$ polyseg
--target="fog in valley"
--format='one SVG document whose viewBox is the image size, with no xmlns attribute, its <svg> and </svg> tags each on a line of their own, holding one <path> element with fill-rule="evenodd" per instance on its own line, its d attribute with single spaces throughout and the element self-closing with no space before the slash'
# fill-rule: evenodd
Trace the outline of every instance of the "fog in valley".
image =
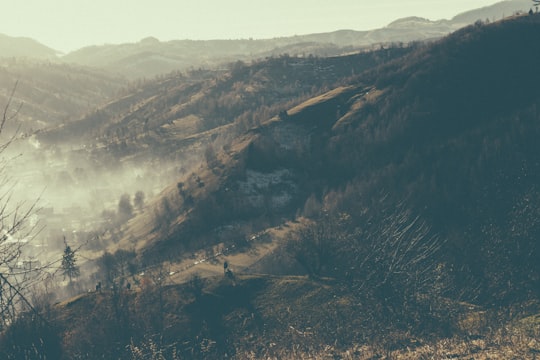
<svg viewBox="0 0 540 360">
<path fill-rule="evenodd" d="M 27 236 L 22 240 L 26 243 L 16 266 L 23 267 L 23 263 L 35 262 L 30 266 L 50 266 L 49 272 L 56 273 L 59 283 L 64 280 L 58 269 L 66 241 L 71 247 L 79 249 L 78 264 L 84 268 L 84 263 L 100 256 L 107 247 L 122 238 L 122 228 L 135 214 L 153 210 L 145 208 L 160 191 L 179 177 L 189 162 L 178 162 L 111 159 L 106 153 L 80 144 L 56 144 L 52 146 L 44 146 L 33 136 L 29 138 L 16 138 L 3 153 L 3 170 L 9 190 L 9 211 L 14 211 L 18 206 L 23 210 L 34 206 L 34 211 L 30 213 L 26 229 L 12 236 L 16 237 Z M 80 279 L 83 283 L 91 277 L 92 272 L 85 271 Z M 26 235 L 25 231 L 30 227 L 34 227 L 34 232 Z"/>
<path fill-rule="evenodd" d="M 479 356 L 534 358 L 540 353 L 540 269 L 538 263 L 540 228 L 540 99 L 534 90 L 540 79 L 534 68 L 539 54 L 540 0 L 482 0 L 453 2 L 337 0 L 324 5 L 280 0 L 255 6 L 243 0 L 211 5 L 164 0 L 126 5 L 103 0 L 88 5 L 46 0 L 31 6 L 13 3 L 7 20 L 0 25 L 0 359 L 271 359 L 475 358 Z"/>
</svg>

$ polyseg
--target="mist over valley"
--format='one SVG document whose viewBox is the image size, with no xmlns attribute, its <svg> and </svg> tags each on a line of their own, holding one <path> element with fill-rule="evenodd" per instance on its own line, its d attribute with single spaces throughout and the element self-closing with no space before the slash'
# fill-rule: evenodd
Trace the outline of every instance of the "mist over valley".
<svg viewBox="0 0 540 360">
<path fill-rule="evenodd" d="M 540 20 L 531 1 L 513 0 L 462 13 L 449 20 L 429 20 L 417 17 L 400 18 L 383 28 L 369 31 L 343 31 L 260 40 L 161 41 L 150 36 L 137 43 L 89 46 L 64 55 L 28 38 L 0 37 L 0 103 L 0 315 L 0 356 L 9 359 L 286 358 L 486 358 L 493 354 L 534 360 L 539 351 L 540 277 L 538 245 L 540 204 L 539 125 L 536 63 L 540 56 L 538 36 Z"/>
</svg>

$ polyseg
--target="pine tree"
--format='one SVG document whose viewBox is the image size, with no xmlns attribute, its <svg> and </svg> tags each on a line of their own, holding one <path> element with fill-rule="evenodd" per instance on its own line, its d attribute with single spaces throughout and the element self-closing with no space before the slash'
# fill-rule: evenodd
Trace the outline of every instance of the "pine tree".
<svg viewBox="0 0 540 360">
<path fill-rule="evenodd" d="M 62 267 L 64 278 L 67 276 L 71 285 L 72 280 L 80 275 L 80 270 L 76 263 L 76 250 L 73 250 L 67 243 L 64 236 L 64 241 L 65 247 L 61 265 Z"/>
</svg>

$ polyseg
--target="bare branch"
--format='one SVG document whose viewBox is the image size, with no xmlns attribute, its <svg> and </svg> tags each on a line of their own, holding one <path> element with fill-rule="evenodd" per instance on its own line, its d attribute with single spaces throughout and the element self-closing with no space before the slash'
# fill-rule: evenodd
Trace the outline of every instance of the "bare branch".
<svg viewBox="0 0 540 360">
<path fill-rule="evenodd" d="M 39 196 L 33 203 L 28 205 L 23 202 L 13 204 L 13 200 L 15 184 L 6 172 L 10 159 L 3 156 L 0 159 L 0 190 L 0 325 L 0 329 L 14 322 L 20 312 L 30 310 L 47 323 L 36 310 L 25 295 L 31 285 L 39 280 L 39 269 L 22 269 L 18 263 L 23 253 L 23 248 L 28 240 L 32 240 L 39 232 L 38 224 L 27 227 L 30 217 L 36 212 Z M 11 111 L 18 84 L 17 81 L 12 89 L 6 105 L 3 110 L 0 121 L 0 134 L 5 132 L 7 123 L 15 119 L 18 115 L 22 106 L 22 103 L 13 111 Z M 8 137 L 7 141 L 0 145 L 0 154 L 3 155 L 8 146 L 14 141 L 19 130 L 20 125 L 15 132 Z"/>
</svg>

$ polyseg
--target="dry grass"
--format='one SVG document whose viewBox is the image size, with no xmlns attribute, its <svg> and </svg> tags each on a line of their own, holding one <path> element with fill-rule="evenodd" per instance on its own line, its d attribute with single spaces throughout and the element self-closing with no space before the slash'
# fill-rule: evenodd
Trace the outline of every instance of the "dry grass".
<svg viewBox="0 0 540 360">
<path fill-rule="evenodd" d="M 162 128 L 172 137 L 184 138 L 198 133 L 202 127 L 202 122 L 200 118 L 195 115 L 188 115 L 186 117 L 174 120 L 172 123 L 163 125 L 162 124 Z"/>
<path fill-rule="evenodd" d="M 540 341 L 530 336 L 522 334 L 509 337 L 495 337 L 487 339 L 466 340 L 460 339 L 446 339 L 430 344 L 426 344 L 418 347 L 392 351 L 377 347 L 365 345 L 356 345 L 345 351 L 340 351 L 329 345 L 322 350 L 314 351 L 306 351 L 295 345 L 290 349 L 285 349 L 277 351 L 269 350 L 261 356 L 257 356 L 252 352 L 239 353 L 236 359 L 306 359 L 317 360 L 338 359 L 349 360 L 394 359 L 398 360 L 435 359 L 478 360 L 499 359 L 503 360 L 512 359 L 540 359 Z"/>
<path fill-rule="evenodd" d="M 377 334 L 368 331 L 367 327 L 385 326 L 374 322 L 374 317 L 369 318 L 370 307 L 363 304 L 332 279 L 325 278 L 315 281 L 302 276 L 238 275 L 233 284 L 220 275 L 205 279 L 203 295 L 198 302 L 191 296 L 187 285 L 167 285 L 164 294 L 167 303 L 164 318 L 167 325 L 162 346 L 174 346 L 189 338 L 191 346 L 197 347 L 201 339 L 218 340 L 223 348 L 225 338 L 213 338 L 217 334 L 227 334 L 226 338 L 233 339 L 234 359 L 345 359 L 456 359 L 460 360 L 515 359 L 540 359 L 540 302 L 531 302 L 517 305 L 511 308 L 485 309 L 460 303 L 460 316 L 455 325 L 453 335 L 445 339 L 433 334 L 420 335 L 404 328 L 380 328 Z M 101 294 L 86 294 L 57 305 L 58 315 L 57 320 L 65 325 L 64 341 L 73 347 L 86 345 L 77 341 L 88 334 L 89 329 L 98 329 L 100 317 L 95 314 L 110 314 L 105 317 L 113 322 L 112 293 L 105 291 Z M 140 308 L 134 305 L 144 297 L 142 291 L 126 292 L 126 305 L 139 312 L 129 314 L 147 319 L 156 311 L 149 308 L 151 302 Z M 207 354 L 200 353 L 197 358 L 213 359 L 225 349 L 213 347 Z M 222 264 L 205 264 L 203 268 L 210 272 L 222 270 Z M 194 330 L 204 320 L 216 331 Z M 144 343 L 134 343 L 145 354 L 152 350 L 141 347 Z M 155 292 L 148 292 L 147 296 L 154 296 Z M 186 355 L 181 345 L 179 351 Z"/>
<path fill-rule="evenodd" d="M 289 116 L 293 116 L 305 111 L 305 109 L 313 107 L 335 99 L 340 96 L 348 93 L 355 90 L 356 88 L 352 86 L 347 86 L 345 87 L 338 87 L 321 95 L 312 98 L 294 107 L 288 111 Z"/>
<path fill-rule="evenodd" d="M 358 360 L 384 359 L 393 360 L 440 359 L 472 360 L 515 359 L 540 359 L 540 313 L 523 319 L 500 324 L 498 328 L 489 327 L 486 333 L 478 335 L 473 338 L 466 336 L 459 336 L 427 342 L 411 338 L 410 345 L 396 350 L 391 350 L 382 345 L 354 345 L 345 350 L 328 345 L 316 350 L 308 350 L 296 344 L 287 349 L 275 349 L 271 346 L 264 350 L 262 354 L 256 355 L 252 352 L 246 351 L 237 355 L 237 359 L 300 359 L 323 360 L 331 359 Z M 479 314 L 473 314 L 472 318 L 477 318 Z"/>
</svg>

